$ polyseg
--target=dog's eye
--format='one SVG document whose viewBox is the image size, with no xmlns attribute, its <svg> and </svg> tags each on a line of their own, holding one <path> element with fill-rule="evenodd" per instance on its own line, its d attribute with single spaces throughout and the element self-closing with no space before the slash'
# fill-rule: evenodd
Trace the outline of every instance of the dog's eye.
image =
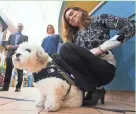
<svg viewBox="0 0 136 114">
<path fill-rule="evenodd" d="M 32 51 L 29 49 L 24 50 L 30 52 Z"/>
</svg>

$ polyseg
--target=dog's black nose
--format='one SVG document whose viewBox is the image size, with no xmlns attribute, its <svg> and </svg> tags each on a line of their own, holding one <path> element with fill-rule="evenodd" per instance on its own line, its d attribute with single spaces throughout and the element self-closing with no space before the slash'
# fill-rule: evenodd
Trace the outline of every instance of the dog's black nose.
<svg viewBox="0 0 136 114">
<path fill-rule="evenodd" d="M 18 57 L 22 54 L 18 53 L 17 52 L 16 57 Z"/>
</svg>

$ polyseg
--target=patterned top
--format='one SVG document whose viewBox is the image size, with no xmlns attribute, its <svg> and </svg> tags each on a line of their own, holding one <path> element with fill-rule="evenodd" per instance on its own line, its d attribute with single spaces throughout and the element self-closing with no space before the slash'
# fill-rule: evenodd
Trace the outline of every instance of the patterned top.
<svg viewBox="0 0 136 114">
<path fill-rule="evenodd" d="M 122 18 L 114 16 L 107 14 L 102 14 L 96 17 L 93 17 L 89 25 L 86 29 L 82 30 L 78 30 L 77 35 L 76 33 L 76 37 L 75 44 L 80 45 L 80 46 L 85 48 L 89 50 L 93 48 L 95 48 L 99 46 L 107 40 L 110 39 L 110 30 L 115 29 L 115 30 L 119 30 L 119 34 L 118 32 L 119 36 L 120 34 L 124 36 L 124 38 L 125 38 L 123 42 L 124 42 L 134 36 L 135 32 L 135 27 L 134 22 L 130 20 L 127 18 Z"/>
</svg>

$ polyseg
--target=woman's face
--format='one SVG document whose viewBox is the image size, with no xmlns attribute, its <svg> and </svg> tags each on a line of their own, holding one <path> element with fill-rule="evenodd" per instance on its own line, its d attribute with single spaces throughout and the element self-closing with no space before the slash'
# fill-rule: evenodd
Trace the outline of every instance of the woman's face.
<svg viewBox="0 0 136 114">
<path fill-rule="evenodd" d="M 69 23 L 70 24 L 75 27 L 79 27 L 80 26 L 82 22 L 81 23 L 82 19 L 82 16 L 83 18 L 82 13 L 81 11 L 77 11 L 72 9 L 69 9 L 65 14 L 65 16 L 67 20 Z"/>
<path fill-rule="evenodd" d="M 54 30 L 52 26 L 48 26 L 47 28 L 48 34 L 54 34 Z"/>
</svg>

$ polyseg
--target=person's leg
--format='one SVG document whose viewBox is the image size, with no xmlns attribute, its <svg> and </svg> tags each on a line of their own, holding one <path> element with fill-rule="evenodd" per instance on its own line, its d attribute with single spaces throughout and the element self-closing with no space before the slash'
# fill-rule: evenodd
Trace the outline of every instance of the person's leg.
<svg viewBox="0 0 136 114">
<path fill-rule="evenodd" d="M 18 78 L 18 82 L 16 86 L 17 89 L 21 89 L 21 87 L 23 79 L 23 70 L 17 69 Z"/>
<path fill-rule="evenodd" d="M 87 70 L 83 70 L 83 72 L 79 72 L 77 69 L 73 68 L 69 65 L 67 63 L 65 60 L 63 60 L 59 54 L 53 54 L 52 57 L 55 63 L 60 67 L 66 72 L 69 74 L 72 74 L 73 75 L 75 79 L 74 81 L 79 88 L 83 90 L 87 91 L 89 90 L 94 91 L 99 84 L 100 83 L 97 83 L 95 79 L 94 80 L 92 75 L 91 77 L 91 75 Z M 83 66 L 82 62 L 80 62 L 80 66 Z"/>
<path fill-rule="evenodd" d="M 6 68 L 5 75 L 3 88 L 8 90 L 9 88 L 10 81 L 13 67 L 12 60 L 10 59 L 6 59 Z"/>
<path fill-rule="evenodd" d="M 108 83 L 113 79 L 115 72 L 115 67 L 107 62 L 94 55 L 89 51 L 81 47 L 71 43 L 67 43 L 63 45 L 60 50 L 60 54 L 61 56 L 72 68 L 77 70 L 79 74 L 84 74 L 81 78 L 81 75 L 78 75 L 79 79 L 81 79 L 81 82 L 85 84 L 84 85 L 88 84 L 88 88 L 89 87 L 89 82 L 90 84 L 90 88 L 93 81 L 94 85 L 96 84 L 95 88 L 96 87 L 107 84 Z M 87 105 L 96 105 L 99 99 L 104 99 L 105 92 L 103 91 L 105 90 L 97 90 L 93 91 L 93 90 L 89 88 L 88 89 L 90 96 L 89 94 L 89 99 L 86 100 L 90 100 L 89 102 L 87 101 Z M 85 72 L 89 72 L 89 75 L 84 75 L 88 73 Z M 92 80 L 93 79 L 95 80 Z"/>
<path fill-rule="evenodd" d="M 28 74 L 28 87 L 32 87 L 33 79 L 33 78 L 32 74 Z"/>
<path fill-rule="evenodd" d="M 94 55 L 88 50 L 77 45 L 70 43 L 66 43 L 64 44 L 63 44 L 60 50 L 60 54 L 63 59 L 73 68 L 77 70 L 77 71 L 82 73 L 89 72 L 90 76 L 94 76 L 92 77 L 97 80 L 99 83 L 104 85 L 104 84 L 108 83 L 113 79 L 115 72 L 115 67 L 107 62 L 108 61 L 103 60 L 98 57 Z"/>
</svg>

